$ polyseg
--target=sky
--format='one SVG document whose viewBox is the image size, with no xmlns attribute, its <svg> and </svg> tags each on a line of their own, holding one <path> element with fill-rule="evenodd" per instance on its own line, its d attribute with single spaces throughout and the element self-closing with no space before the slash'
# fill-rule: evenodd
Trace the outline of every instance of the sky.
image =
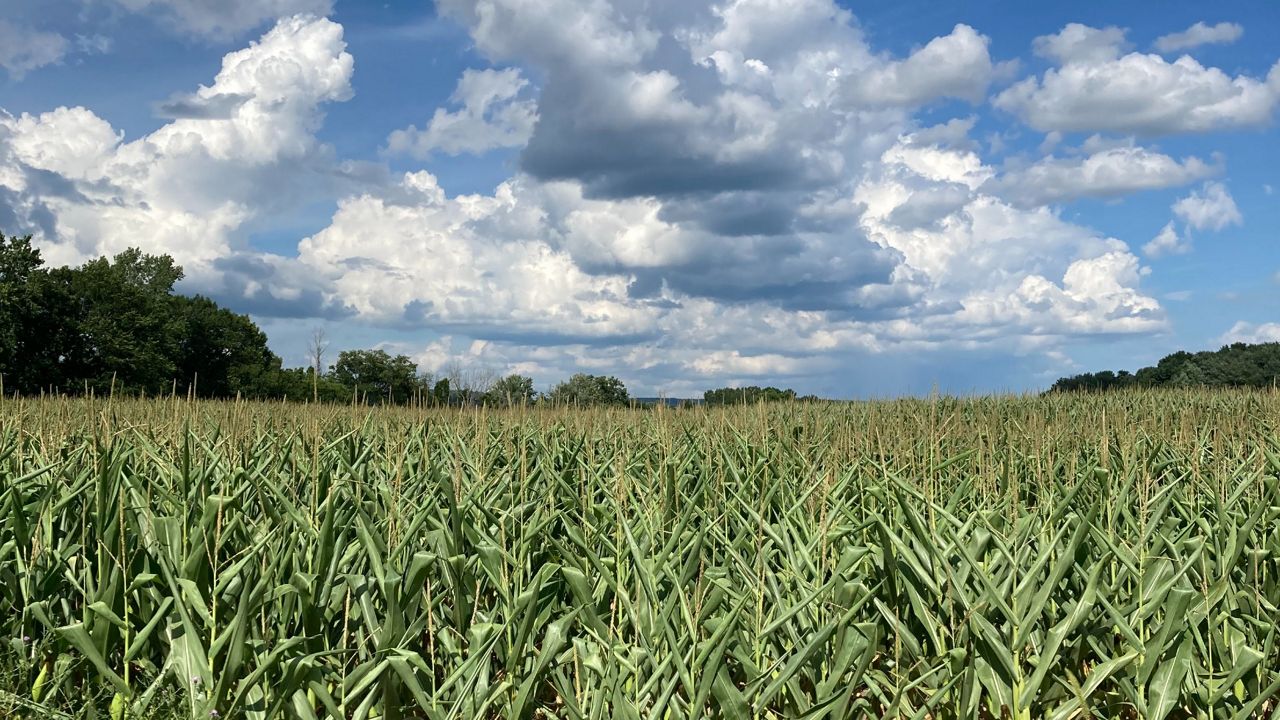
<svg viewBox="0 0 1280 720">
<path fill-rule="evenodd" d="M 0 232 L 34 236 L 49 265 L 73 265 L 132 247 L 173 256 L 186 270 L 178 291 L 203 294 L 255 318 L 286 365 L 303 365 L 314 329 L 326 331 L 331 350 L 377 347 L 412 357 L 426 373 L 453 367 L 530 375 L 541 389 L 576 372 L 617 375 L 639 396 L 693 397 L 712 387 L 771 384 L 834 398 L 1039 390 L 1060 376 L 1104 368 L 1136 369 L 1178 349 L 1214 349 L 1226 343 L 1280 341 L 1280 144 L 1276 128 L 1280 91 L 1280 5 L 1271 1 L 1067 3 L 769 0 L 0 0 Z"/>
</svg>

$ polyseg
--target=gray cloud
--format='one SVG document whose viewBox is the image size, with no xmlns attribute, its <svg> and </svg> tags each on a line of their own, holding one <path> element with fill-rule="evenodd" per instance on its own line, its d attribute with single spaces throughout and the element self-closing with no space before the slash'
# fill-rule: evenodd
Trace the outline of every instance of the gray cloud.
<svg viewBox="0 0 1280 720">
<path fill-rule="evenodd" d="M 236 311 L 253 315 L 277 318 L 320 318 L 335 320 L 352 317 L 354 310 L 329 294 L 322 280 L 279 257 L 266 255 L 238 254 L 214 260 L 213 267 L 220 274 L 216 285 L 194 287 L 218 302 Z"/>
<path fill-rule="evenodd" d="M 217 93 L 209 95 L 188 94 L 178 95 L 157 104 L 155 110 L 157 116 L 166 119 L 228 119 L 241 107 L 252 99 L 252 95 L 241 93 Z"/>
<path fill-rule="evenodd" d="M 904 230 L 920 228 L 935 228 L 940 221 L 954 213 L 968 203 L 971 198 L 971 189 L 958 183 L 939 183 L 915 190 L 907 200 L 893 210 L 887 217 L 888 222 Z"/>
</svg>

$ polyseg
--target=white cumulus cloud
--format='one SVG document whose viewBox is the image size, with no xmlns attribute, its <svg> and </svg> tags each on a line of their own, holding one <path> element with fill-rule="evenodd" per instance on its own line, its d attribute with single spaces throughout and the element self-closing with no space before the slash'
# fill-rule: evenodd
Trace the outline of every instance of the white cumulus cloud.
<svg viewBox="0 0 1280 720">
<path fill-rule="evenodd" d="M 1243 321 L 1237 321 L 1218 341 L 1223 344 L 1244 343 L 1254 344 L 1280 342 L 1280 322 L 1261 323 L 1255 324 Z"/>
<path fill-rule="evenodd" d="M 388 150 L 422 159 L 437 151 L 453 155 L 464 153 L 479 154 L 498 148 L 521 147 L 527 142 L 537 119 L 536 101 L 529 99 L 517 99 L 528 83 L 517 68 L 500 70 L 465 70 L 450 101 L 462 107 L 456 110 L 437 109 L 425 130 L 413 126 L 393 132 L 388 139 Z"/>
<path fill-rule="evenodd" d="M 1243 223 L 1243 218 L 1230 193 L 1221 182 L 1208 182 L 1201 189 L 1175 202 L 1173 206 L 1173 213 L 1191 227 L 1200 230 L 1221 230 L 1230 225 L 1239 225 Z"/>
<path fill-rule="evenodd" d="M 1027 206 L 1036 206 L 1067 201 L 1083 197 L 1115 197 L 1141 191 L 1184 185 L 1217 173 L 1219 168 L 1193 156 L 1180 160 L 1141 147 L 1123 146 L 1104 149 L 1091 154 L 1065 158 L 1047 157 L 1029 166 L 1010 169 L 993 182 L 992 189 L 1015 202 Z"/>
<path fill-rule="evenodd" d="M 345 52 L 341 26 L 326 20 L 302 16 L 286 19 L 248 48 L 228 54 L 212 85 L 202 87 L 191 96 L 195 100 L 234 94 L 242 100 L 226 117 L 176 119 L 148 135 L 129 141 L 87 108 L 60 108 L 38 115 L 0 116 L 0 190 L 12 196 L 16 224 L 39 233 L 50 262 L 69 263 L 135 246 L 147 251 L 170 253 L 186 266 L 189 275 L 209 280 L 221 275 L 214 267 L 229 258 L 241 243 L 235 233 L 248 221 L 283 205 L 337 173 L 312 135 L 321 122 L 321 105 L 349 97 L 353 58 Z"/>
<path fill-rule="evenodd" d="M 1033 50 L 1036 55 L 1054 61 L 1060 65 L 1075 63 L 1101 63 L 1115 60 L 1127 46 L 1124 29 L 1112 26 L 1104 28 L 1095 28 L 1077 23 L 1069 23 L 1059 33 L 1036 37 L 1033 42 Z"/>
<path fill-rule="evenodd" d="M 1153 239 L 1144 245 L 1142 249 L 1145 255 L 1152 258 L 1156 258 L 1168 255 L 1176 255 L 1189 253 L 1192 248 L 1190 240 L 1180 235 L 1172 221 L 1165 225 Z"/>
<path fill-rule="evenodd" d="M 1181 51 L 1208 44 L 1226 44 L 1233 43 L 1243 35 L 1243 27 L 1237 23 L 1227 22 L 1221 22 L 1214 25 L 1208 25 L 1200 20 L 1183 31 L 1164 35 L 1158 38 L 1153 45 L 1161 53 L 1171 53 Z"/>
<path fill-rule="evenodd" d="M 1041 131 L 1102 131 L 1154 135 L 1262 125 L 1271 119 L 1280 94 L 1280 63 L 1263 80 L 1243 75 L 1232 77 L 1218 68 L 1206 67 L 1185 54 L 1171 63 L 1158 55 L 1133 52 L 1124 55 L 1115 29 L 1100 30 L 1071 24 L 1057 35 L 1037 38 L 1036 49 L 1058 63 L 1039 77 L 1030 77 L 999 93 L 993 103 Z"/>
</svg>

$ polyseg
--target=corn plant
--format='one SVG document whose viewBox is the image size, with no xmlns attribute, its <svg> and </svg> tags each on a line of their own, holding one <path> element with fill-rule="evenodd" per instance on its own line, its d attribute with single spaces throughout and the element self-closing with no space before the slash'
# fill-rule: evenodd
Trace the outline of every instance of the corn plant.
<svg viewBox="0 0 1280 720">
<path fill-rule="evenodd" d="M 9 717 L 494 718 L 1247 718 L 1273 714 L 1280 689 L 1280 611 L 1279 394 L 1190 390 L 1086 396 L 956 398 L 678 410 L 426 410 L 177 401 L 3 400 L 0 412 L 0 709 Z"/>
</svg>

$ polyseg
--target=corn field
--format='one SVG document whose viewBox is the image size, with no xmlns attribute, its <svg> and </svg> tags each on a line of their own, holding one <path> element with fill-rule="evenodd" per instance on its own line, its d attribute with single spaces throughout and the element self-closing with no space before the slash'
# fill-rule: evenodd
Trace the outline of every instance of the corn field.
<svg viewBox="0 0 1280 720">
<path fill-rule="evenodd" d="M 677 410 L 422 410 L 182 401 L 0 400 L 0 714 L 6 717 L 395 718 L 1237 718 L 1275 716 L 1280 689 L 1280 500 L 1280 393 L 1180 391 L 1073 396 L 932 399 Z"/>
</svg>

